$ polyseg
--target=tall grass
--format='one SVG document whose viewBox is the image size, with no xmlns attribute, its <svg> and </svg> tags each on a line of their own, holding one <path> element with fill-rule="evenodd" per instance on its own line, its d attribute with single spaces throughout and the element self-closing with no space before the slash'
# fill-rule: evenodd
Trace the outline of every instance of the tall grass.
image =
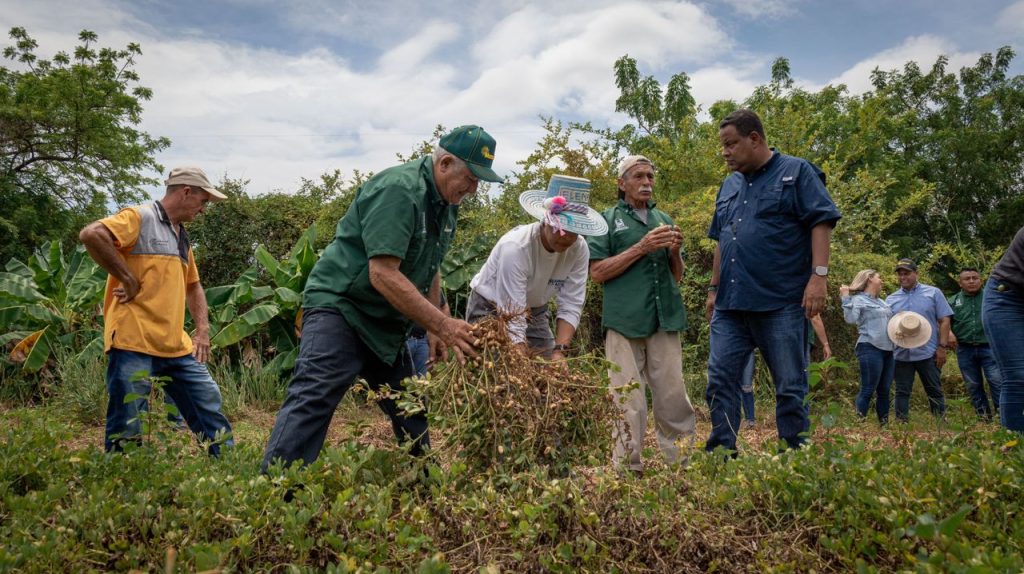
<svg viewBox="0 0 1024 574">
<path fill-rule="evenodd" d="M 211 361 L 208 365 L 211 374 L 219 386 L 222 394 L 224 414 L 230 418 L 247 409 L 275 410 L 282 402 L 290 373 L 283 376 L 264 368 L 263 362 L 259 353 L 254 353 L 237 365 L 232 364 L 227 356 Z"/>
<path fill-rule="evenodd" d="M 105 378 L 107 360 L 105 355 L 77 360 L 73 352 L 67 349 L 58 349 L 55 355 L 55 371 L 58 382 L 54 389 L 54 394 L 50 401 L 60 410 L 70 415 L 72 420 L 88 425 L 104 425 L 108 399 Z"/>
</svg>

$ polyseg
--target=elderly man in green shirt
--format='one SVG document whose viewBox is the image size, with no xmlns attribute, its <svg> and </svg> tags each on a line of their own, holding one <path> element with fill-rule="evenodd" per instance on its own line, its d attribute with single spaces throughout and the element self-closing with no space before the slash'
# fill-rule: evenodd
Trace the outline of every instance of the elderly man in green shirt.
<svg viewBox="0 0 1024 574">
<path fill-rule="evenodd" d="M 961 291 L 947 299 L 953 311 L 950 345 L 956 349 L 958 365 L 961 371 L 969 397 L 978 417 L 984 420 L 991 420 L 993 414 L 998 414 L 1002 379 L 1001 372 L 990 347 L 982 323 L 983 281 L 978 270 L 972 267 L 963 267 L 959 276 Z M 985 389 L 985 380 L 987 378 L 991 400 Z"/>
<path fill-rule="evenodd" d="M 496 141 L 480 127 L 471 125 L 457 128 L 440 139 L 432 155 L 387 169 L 368 180 L 357 192 L 355 200 L 337 226 L 336 235 L 314 267 L 304 288 L 302 342 L 287 395 L 279 412 L 264 455 L 262 473 L 278 460 L 287 466 L 299 458 L 307 465 L 319 457 L 335 407 L 359 375 L 375 390 L 385 386 L 399 390 L 404 379 L 414 375 L 414 364 L 404 343 L 414 321 L 427 330 L 433 359 L 441 359 L 450 348 L 460 361 L 475 354 L 472 326 L 440 311 L 440 266 L 454 236 L 459 203 L 477 190 L 479 181 L 503 181 L 492 169 Z M 390 418 L 399 443 L 412 440 L 411 453 L 420 454 L 429 444 L 425 414 L 405 415 L 389 397 L 377 403 Z"/>
<path fill-rule="evenodd" d="M 682 278 L 681 233 L 668 215 L 656 208 L 653 196 L 655 167 L 645 156 L 632 155 L 621 161 L 618 172 L 619 203 L 602 213 L 610 229 L 607 235 L 587 238 L 590 251 L 590 273 L 593 281 L 603 285 L 603 326 L 606 330 L 606 357 L 621 369 L 609 371 L 613 396 L 623 415 L 614 428 L 613 464 L 627 466 L 633 472 L 642 473 L 641 449 L 647 424 L 646 386 L 651 391 L 657 440 L 665 460 L 671 464 L 679 460 L 680 440 L 694 435 L 695 417 L 682 376 L 682 357 L 679 332 L 686 328 L 687 320 L 678 285 Z"/>
</svg>

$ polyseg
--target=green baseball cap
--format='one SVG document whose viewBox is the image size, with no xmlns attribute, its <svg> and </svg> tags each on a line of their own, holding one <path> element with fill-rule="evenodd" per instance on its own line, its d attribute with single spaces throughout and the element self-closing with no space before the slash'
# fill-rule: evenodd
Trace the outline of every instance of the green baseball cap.
<svg viewBox="0 0 1024 574">
<path fill-rule="evenodd" d="M 493 162 L 496 145 L 495 139 L 482 128 L 475 125 L 466 125 L 455 128 L 450 132 L 440 138 L 438 145 L 456 157 L 465 161 L 471 173 L 479 179 L 491 182 L 501 183 L 505 180 L 496 174 L 491 168 Z"/>
</svg>

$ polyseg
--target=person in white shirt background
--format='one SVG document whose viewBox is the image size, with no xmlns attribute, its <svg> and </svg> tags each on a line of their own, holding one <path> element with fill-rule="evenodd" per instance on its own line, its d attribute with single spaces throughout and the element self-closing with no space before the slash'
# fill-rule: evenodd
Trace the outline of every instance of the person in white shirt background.
<svg viewBox="0 0 1024 574">
<path fill-rule="evenodd" d="M 546 190 L 529 190 L 520 195 L 520 205 L 538 222 L 514 228 L 501 237 L 491 252 L 486 262 L 470 283 L 471 291 L 465 316 L 469 322 L 476 322 L 499 313 L 513 315 L 507 327 L 512 341 L 553 360 L 564 360 L 578 325 L 585 299 L 589 257 L 588 245 L 581 235 L 605 235 L 608 223 L 596 211 L 589 207 L 590 185 L 589 180 L 563 175 L 553 175 Z M 552 333 L 547 304 L 555 299 L 557 309 L 555 333 Z"/>
</svg>

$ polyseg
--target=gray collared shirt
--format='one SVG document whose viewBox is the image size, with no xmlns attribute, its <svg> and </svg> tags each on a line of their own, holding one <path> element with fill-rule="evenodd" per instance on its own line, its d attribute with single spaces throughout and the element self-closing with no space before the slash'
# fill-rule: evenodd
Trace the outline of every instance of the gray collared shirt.
<svg viewBox="0 0 1024 574">
<path fill-rule="evenodd" d="M 897 348 L 895 352 L 895 360 L 909 362 L 924 360 L 934 356 L 938 347 L 939 335 L 939 321 L 954 314 L 942 292 L 934 286 L 918 283 L 909 291 L 902 288 L 891 294 L 887 297 L 886 302 L 892 309 L 894 313 L 905 311 L 914 311 L 920 314 L 930 322 L 932 327 L 931 339 L 924 346 L 913 349 Z"/>
</svg>

